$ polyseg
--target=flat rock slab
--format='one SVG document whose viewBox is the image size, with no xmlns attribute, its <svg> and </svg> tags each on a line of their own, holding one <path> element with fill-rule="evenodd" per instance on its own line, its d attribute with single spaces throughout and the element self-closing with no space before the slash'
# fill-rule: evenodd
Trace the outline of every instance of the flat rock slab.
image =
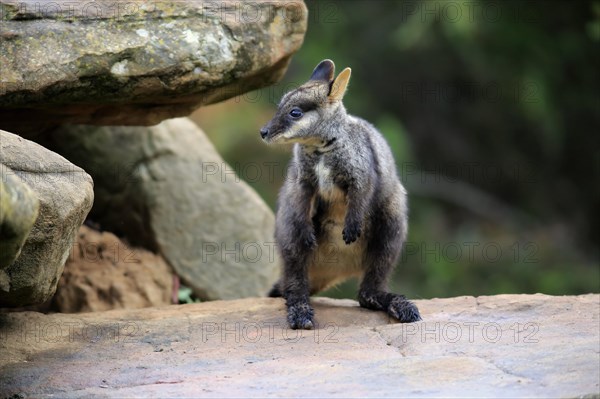
<svg viewBox="0 0 600 399">
<path fill-rule="evenodd" d="M 258 298 L 135 310 L 123 310 L 73 315 L 60 314 L 48 315 L 29 312 L 0 315 L 0 394 L 27 397 L 182 397 L 186 396 L 235 397 L 570 397 L 599 394 L 600 364 L 599 312 L 600 296 L 596 294 L 564 297 L 554 297 L 539 294 L 416 300 L 425 321 L 412 324 L 396 324 L 383 313 L 361 309 L 351 300 L 314 299 L 318 328 L 309 332 L 286 329 L 283 300 Z"/>
</svg>

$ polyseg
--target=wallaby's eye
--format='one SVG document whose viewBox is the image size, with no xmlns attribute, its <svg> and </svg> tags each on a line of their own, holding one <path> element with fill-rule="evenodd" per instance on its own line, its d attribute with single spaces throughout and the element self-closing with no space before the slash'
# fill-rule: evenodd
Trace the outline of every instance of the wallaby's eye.
<svg viewBox="0 0 600 399">
<path fill-rule="evenodd" d="M 301 109 L 299 108 L 294 108 L 290 111 L 289 115 L 293 118 L 297 119 L 303 116 L 303 113 Z"/>
</svg>

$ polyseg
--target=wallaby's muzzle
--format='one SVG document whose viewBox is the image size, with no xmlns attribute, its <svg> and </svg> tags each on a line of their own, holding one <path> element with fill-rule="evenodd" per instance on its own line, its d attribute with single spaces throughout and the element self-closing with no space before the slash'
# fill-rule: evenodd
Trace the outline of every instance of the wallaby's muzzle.
<svg viewBox="0 0 600 399">
<path fill-rule="evenodd" d="M 269 132 L 269 131 L 268 127 L 265 126 L 260 129 L 261 138 L 264 139 L 268 136 Z"/>
</svg>

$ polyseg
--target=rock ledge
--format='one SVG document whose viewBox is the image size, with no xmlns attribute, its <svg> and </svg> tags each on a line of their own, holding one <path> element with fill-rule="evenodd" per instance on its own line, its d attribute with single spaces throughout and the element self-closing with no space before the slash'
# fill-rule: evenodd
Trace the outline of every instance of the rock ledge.
<svg viewBox="0 0 600 399">
<path fill-rule="evenodd" d="M 137 0 L 125 2 L 101 1 L 40 2 L 35 0 L 0 0 L 0 66 L 0 128 L 20 134 L 36 132 L 64 124 L 131 125 L 154 125 L 165 119 L 187 115 L 201 105 L 214 103 L 274 83 L 279 80 L 287 68 L 290 58 L 301 46 L 306 29 L 307 9 L 302 1 L 260 0 L 250 2 L 224 1 L 167 0 L 154 2 Z"/>
<path fill-rule="evenodd" d="M 361 309 L 352 300 L 313 299 L 319 328 L 312 331 L 295 331 L 285 328 L 284 303 L 279 299 L 255 298 L 136 310 L 122 310 L 74 315 L 57 314 L 47 315 L 29 312 L 0 315 L 0 392 L 7 396 L 19 394 L 29 397 L 119 397 L 140 396 L 173 397 L 191 396 L 228 397 L 437 397 L 575 397 L 598 394 L 600 389 L 599 328 L 600 294 L 556 297 L 538 294 L 417 300 L 425 321 L 406 325 L 393 323 L 384 313 Z"/>
</svg>

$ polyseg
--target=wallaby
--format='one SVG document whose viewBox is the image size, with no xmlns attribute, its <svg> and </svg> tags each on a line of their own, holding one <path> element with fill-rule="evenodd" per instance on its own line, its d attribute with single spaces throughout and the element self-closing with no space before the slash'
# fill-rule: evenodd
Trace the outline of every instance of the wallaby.
<svg viewBox="0 0 600 399">
<path fill-rule="evenodd" d="M 407 232 L 407 204 L 406 193 L 398 178 L 391 150 L 382 135 L 368 122 L 348 114 L 342 102 L 352 71 L 347 67 L 334 79 L 334 62 L 326 59 L 317 65 L 308 82 L 284 95 L 272 120 L 259 131 L 265 143 L 294 143 L 293 156 L 285 182 L 280 191 L 276 219 L 275 236 L 276 244 L 284 263 L 283 275 L 270 292 L 269 297 L 285 297 L 288 313 L 287 318 L 291 328 L 312 329 L 314 313 L 308 297 L 350 277 L 362 277 L 358 297 L 361 307 L 383 311 L 404 323 L 422 320 L 417 307 L 403 296 L 387 292 L 387 280 L 399 257 Z"/>
</svg>

